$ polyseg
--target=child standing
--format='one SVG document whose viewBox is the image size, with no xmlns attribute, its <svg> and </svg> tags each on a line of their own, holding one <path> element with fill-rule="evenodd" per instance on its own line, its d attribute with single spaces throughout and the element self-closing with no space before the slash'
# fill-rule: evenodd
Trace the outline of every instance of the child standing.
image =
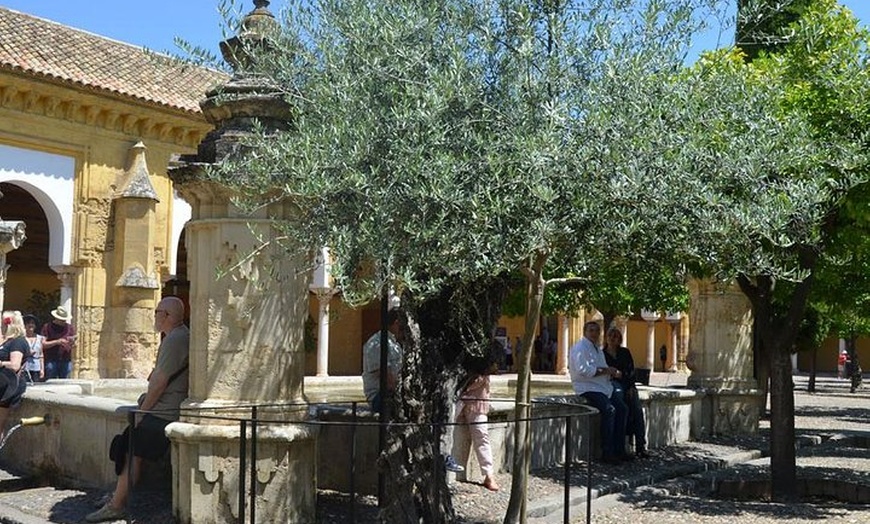
<svg viewBox="0 0 870 524">
<path fill-rule="evenodd" d="M 41 334 L 35 332 L 38 324 L 38 319 L 33 315 L 23 315 L 26 332 L 25 337 L 30 349 L 30 357 L 26 359 L 25 368 L 28 373 L 30 382 L 39 382 L 44 380 L 43 355 L 42 349 L 44 338 Z"/>
<path fill-rule="evenodd" d="M 487 425 L 490 406 L 490 377 L 488 373 L 474 375 L 462 391 L 460 398 L 459 414 L 456 422 L 469 424 L 468 428 L 470 433 L 472 443 L 484 480 L 482 485 L 491 491 L 499 491 L 499 486 L 494 478 L 494 470 L 492 453 Z"/>
</svg>

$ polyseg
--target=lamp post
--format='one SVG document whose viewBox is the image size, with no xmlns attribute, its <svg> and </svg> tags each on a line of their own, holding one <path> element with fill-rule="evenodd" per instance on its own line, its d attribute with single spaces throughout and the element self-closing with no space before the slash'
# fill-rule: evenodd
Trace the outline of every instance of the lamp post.
<svg viewBox="0 0 870 524">
<path fill-rule="evenodd" d="M 677 370 L 678 337 L 679 326 L 682 319 L 682 315 L 681 312 L 667 312 L 664 319 L 671 325 L 671 357 L 667 370 L 673 372 Z"/>
<path fill-rule="evenodd" d="M 316 369 L 316 376 L 321 377 L 328 376 L 329 327 L 329 305 L 333 295 L 338 291 L 332 286 L 331 267 L 331 261 L 328 247 L 322 247 L 316 258 L 317 265 L 314 271 L 311 284 L 309 286 L 310 291 L 317 296 L 319 306 Z"/>
<path fill-rule="evenodd" d="M 655 322 L 660 318 L 660 313 L 655 311 L 647 310 L 641 310 L 641 316 L 647 323 L 647 342 L 646 367 L 651 373 L 654 369 L 655 363 Z"/>
</svg>

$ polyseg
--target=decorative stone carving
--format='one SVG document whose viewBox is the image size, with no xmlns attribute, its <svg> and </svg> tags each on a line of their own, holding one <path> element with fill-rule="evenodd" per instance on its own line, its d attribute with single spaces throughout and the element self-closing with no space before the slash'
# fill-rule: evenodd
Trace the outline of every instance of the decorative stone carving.
<svg viewBox="0 0 870 524">
<path fill-rule="evenodd" d="M 0 221 L 0 310 L 1 312 L 5 301 L 5 286 L 8 268 L 10 267 L 6 262 L 6 254 L 20 247 L 26 238 L 25 233 L 25 224 L 21 221 Z"/>
<path fill-rule="evenodd" d="M 25 223 L 22 221 L 0 221 L 0 253 L 4 254 L 19 248 L 26 239 L 25 230 Z"/>
<path fill-rule="evenodd" d="M 136 198 L 149 199 L 159 202 L 157 192 L 151 182 L 145 158 L 145 145 L 140 141 L 131 147 L 132 157 L 132 162 L 125 175 L 125 179 L 120 188 L 117 192 L 116 199 L 123 198 Z"/>
<path fill-rule="evenodd" d="M 144 269 L 139 265 L 133 265 L 125 270 L 116 283 L 116 286 L 121 287 L 133 288 L 150 289 L 156 290 L 160 288 L 159 280 L 156 275 L 147 275 Z"/>
<path fill-rule="evenodd" d="M 280 89 L 246 72 L 247 58 L 242 52 L 250 45 L 265 45 L 265 35 L 260 31 L 276 21 L 266 8 L 269 2 L 258 0 L 254 11 L 244 18 L 240 34 L 221 45 L 231 53 L 226 59 L 237 68 L 230 82 L 208 93 L 201 105 L 205 117 L 216 126 L 197 147 L 197 155 L 182 156 L 169 172 L 179 195 L 191 205 L 192 216 L 186 227 L 191 313 L 190 392 L 183 406 L 206 413 L 248 418 L 251 412 L 242 405 L 270 404 L 261 408 L 258 419 L 281 423 L 263 425 L 257 436 L 256 486 L 246 485 L 256 492 L 258 522 L 313 522 L 315 485 L 315 432 L 299 423 L 307 414 L 302 388 L 304 369 L 304 323 L 308 313 L 309 259 L 289 257 L 278 243 L 274 222 L 293 211 L 287 203 L 274 203 L 248 216 L 232 204 L 233 190 L 204 178 L 204 170 L 238 152 L 244 135 L 252 133 L 258 123 L 268 129 L 288 129 L 291 110 Z M 166 429 L 173 442 L 176 476 L 175 513 L 181 523 L 218 523 L 238 520 L 239 461 L 239 425 L 234 420 L 204 419 L 183 415 L 181 420 Z"/>
</svg>

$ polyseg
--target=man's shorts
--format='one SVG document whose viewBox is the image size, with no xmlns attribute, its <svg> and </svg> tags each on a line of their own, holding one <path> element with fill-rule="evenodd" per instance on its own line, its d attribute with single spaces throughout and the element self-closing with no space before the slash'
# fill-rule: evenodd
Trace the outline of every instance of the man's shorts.
<svg viewBox="0 0 870 524">
<path fill-rule="evenodd" d="M 133 454 L 138 457 L 153 461 L 161 458 L 167 451 L 170 445 L 170 441 L 165 435 L 165 428 L 171 421 L 154 416 L 150 414 L 145 414 L 133 432 Z"/>
<path fill-rule="evenodd" d="M 170 444 L 169 440 L 165 435 L 165 428 L 171 422 L 148 414 L 145 414 L 133 432 L 134 456 L 153 461 L 160 459 L 166 452 Z M 115 473 L 120 476 L 126 464 L 128 451 L 130 427 L 128 425 L 122 434 L 117 435 L 113 438 L 109 450 L 109 457 L 115 464 Z"/>
</svg>

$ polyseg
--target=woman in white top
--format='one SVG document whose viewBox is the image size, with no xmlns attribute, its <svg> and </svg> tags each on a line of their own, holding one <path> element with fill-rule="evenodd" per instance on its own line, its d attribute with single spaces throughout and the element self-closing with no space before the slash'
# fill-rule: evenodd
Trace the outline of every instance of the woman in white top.
<svg viewBox="0 0 870 524">
<path fill-rule="evenodd" d="M 44 379 L 43 353 L 42 349 L 44 338 L 42 335 L 36 332 L 36 328 L 39 324 L 37 317 L 28 314 L 23 317 L 25 328 L 25 337 L 30 349 L 31 357 L 25 362 L 25 368 L 29 375 L 30 381 L 34 382 L 43 381 Z"/>
</svg>

